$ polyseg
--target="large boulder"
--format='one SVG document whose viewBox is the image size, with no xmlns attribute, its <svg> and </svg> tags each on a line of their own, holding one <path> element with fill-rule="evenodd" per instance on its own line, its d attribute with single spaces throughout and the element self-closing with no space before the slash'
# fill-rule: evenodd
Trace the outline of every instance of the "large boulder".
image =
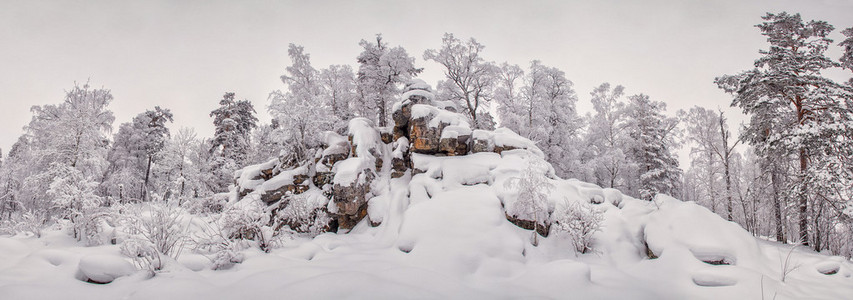
<svg viewBox="0 0 853 300">
<path fill-rule="evenodd" d="M 376 176 L 369 159 L 362 157 L 353 157 L 339 163 L 335 167 L 335 174 L 332 191 L 334 206 L 331 212 L 337 217 L 339 227 L 346 229 L 350 229 L 365 217 L 367 213 L 367 202 L 372 197 L 371 190 L 371 185 Z"/>
<path fill-rule="evenodd" d="M 409 138 L 411 142 L 411 151 L 416 153 L 429 154 L 462 155 L 467 154 L 467 143 L 469 138 L 467 137 L 470 133 L 470 127 L 463 115 L 445 110 L 430 105 L 416 104 L 411 106 L 411 117 L 408 128 Z M 441 145 L 442 138 L 446 138 L 446 148 L 442 150 Z M 459 137 L 463 138 L 461 149 L 459 146 Z M 448 130 L 447 134 L 444 133 L 445 129 Z M 465 151 L 460 153 L 459 149 Z M 449 140 L 454 138 L 456 141 Z"/>
<path fill-rule="evenodd" d="M 283 171 L 277 175 L 258 186 L 257 190 L 253 192 L 259 195 L 261 201 L 269 205 L 279 201 L 287 194 L 300 194 L 308 190 L 310 187 L 308 180 L 310 178 L 308 166 L 303 166 L 291 170 Z"/>
</svg>

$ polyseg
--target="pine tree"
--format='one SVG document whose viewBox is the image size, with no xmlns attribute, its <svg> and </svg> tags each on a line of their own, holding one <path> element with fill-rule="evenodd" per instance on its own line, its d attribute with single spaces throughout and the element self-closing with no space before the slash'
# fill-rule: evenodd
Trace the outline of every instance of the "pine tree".
<svg viewBox="0 0 853 300">
<path fill-rule="evenodd" d="M 639 187 L 637 196 L 645 200 L 652 200 L 658 193 L 673 195 L 677 191 L 677 186 L 680 181 L 681 171 L 678 167 L 678 162 L 673 152 L 676 145 L 677 129 L 677 119 L 667 117 L 663 114 L 666 105 L 662 102 L 651 101 L 647 95 L 640 94 L 628 97 L 630 102 L 627 109 L 629 118 L 628 129 L 633 142 L 630 152 L 631 157 L 638 167 Z"/>
<path fill-rule="evenodd" d="M 214 117 L 215 134 L 211 141 L 209 150 L 213 156 L 213 171 L 216 177 L 211 187 L 213 191 L 225 191 L 230 183 L 233 171 L 244 164 L 250 147 L 251 130 L 257 127 L 257 120 L 253 106 L 248 100 L 235 100 L 235 93 L 225 93 L 219 107 L 211 112 L 209 116 Z"/>
<path fill-rule="evenodd" d="M 795 190 L 798 212 L 798 238 L 804 245 L 809 245 L 809 201 L 816 196 L 810 184 L 819 182 L 814 180 L 815 173 L 809 161 L 819 161 L 824 151 L 837 146 L 835 138 L 839 136 L 839 131 L 848 131 L 849 114 L 850 89 L 821 76 L 820 71 L 840 65 L 826 56 L 825 52 L 832 41 L 826 36 L 833 30 L 832 26 L 823 21 L 804 22 L 798 14 L 783 13 L 777 14 L 769 13 L 762 18 L 766 21 L 757 26 L 770 44 L 770 49 L 759 51 L 763 56 L 755 62 L 755 69 L 732 76 L 723 76 L 716 79 L 718 86 L 735 96 L 732 105 L 740 107 L 751 118 L 745 133 L 746 140 L 753 144 L 763 157 L 796 157 L 798 164 L 797 179 L 790 183 Z"/>
<path fill-rule="evenodd" d="M 838 44 L 843 47 L 844 51 L 842 57 L 840 58 L 841 66 L 846 69 L 853 71 L 853 27 L 843 30 L 842 32 L 847 38 L 843 41 Z M 853 78 L 848 80 L 848 85 L 853 86 Z"/>
</svg>

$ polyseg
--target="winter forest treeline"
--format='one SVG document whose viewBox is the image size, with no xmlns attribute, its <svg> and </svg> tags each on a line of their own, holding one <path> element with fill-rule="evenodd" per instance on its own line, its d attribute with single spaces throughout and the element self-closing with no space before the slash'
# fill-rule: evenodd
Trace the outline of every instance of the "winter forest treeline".
<svg viewBox="0 0 853 300">
<path fill-rule="evenodd" d="M 746 71 L 710 79 L 732 96 L 731 105 L 740 108 L 750 121 L 737 128 L 720 109 L 695 106 L 687 111 L 667 112 L 665 103 L 643 94 L 626 95 L 622 86 L 603 83 L 590 91 L 593 112 L 578 112 L 576 88 L 562 70 L 535 60 L 523 66 L 510 62 L 496 63 L 486 59 L 485 45 L 446 33 L 436 48 L 425 51 L 419 58 L 439 64 L 445 76 L 435 87 L 438 100 L 453 102 L 477 129 L 508 128 L 536 142 L 560 177 L 581 179 L 649 201 L 659 192 L 698 203 L 758 236 L 789 243 L 800 243 L 850 257 L 853 253 L 853 81 L 839 83 L 822 76 L 821 71 L 833 68 L 853 69 L 853 27 L 842 31 L 847 38 L 839 44 L 827 38 L 833 27 L 823 21 L 803 21 L 798 14 L 767 14 L 757 27 L 767 39 L 767 48 L 759 50 L 754 66 L 742 66 Z M 33 117 L 22 135 L 0 162 L 0 232 L 22 226 L 46 226 L 59 219 L 84 226 L 112 204 L 145 201 L 169 201 L 196 211 L 221 209 L 225 199 L 214 195 L 228 191 L 237 169 L 276 157 L 296 163 L 314 159 L 312 150 L 320 146 L 322 131 L 344 132 L 348 119 L 365 116 L 379 126 L 389 126 L 391 106 L 399 98 L 402 85 L 422 73 L 414 55 L 378 36 L 360 41 L 363 51 L 356 56 L 354 65 L 341 64 L 319 69 L 312 67 L 308 50 L 292 43 L 287 51 L 292 63 L 284 69 L 282 89 L 270 92 L 268 110 L 273 118 L 271 124 L 259 124 L 253 104 L 229 92 L 219 99 L 219 107 L 209 113 L 215 128 L 212 138 L 199 138 L 192 128 L 170 128 L 173 116 L 168 108 L 154 107 L 117 126 L 109 105 L 113 98 L 109 90 L 76 83 L 59 104 L 32 107 Z M 675 151 L 683 146 L 690 148 L 690 166 L 679 166 Z M 842 47 L 844 56 L 836 60 L 825 54 L 830 47 Z"/>
</svg>

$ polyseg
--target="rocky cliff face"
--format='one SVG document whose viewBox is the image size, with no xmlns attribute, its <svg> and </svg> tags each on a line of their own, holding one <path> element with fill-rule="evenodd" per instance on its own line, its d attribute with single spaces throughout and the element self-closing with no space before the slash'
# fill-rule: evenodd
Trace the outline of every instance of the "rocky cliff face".
<svg viewBox="0 0 853 300">
<path fill-rule="evenodd" d="M 541 156 L 541 152 L 534 143 L 506 129 L 499 129 L 494 131 L 472 130 L 465 116 L 456 112 L 457 108 L 452 103 L 436 101 L 430 87 L 422 81 L 416 80 L 407 84 L 401 100 L 394 105 L 392 116 L 394 123 L 393 128 L 378 128 L 368 119 L 358 118 L 350 120 L 346 137 L 332 132 L 325 132 L 323 148 L 318 149 L 314 160 L 301 165 L 289 165 L 277 159 L 261 164 L 247 167 L 236 174 L 236 201 L 247 199 L 258 199 L 270 207 L 272 212 L 285 210 L 294 204 L 296 196 L 313 190 L 325 197 L 325 206 L 315 206 L 303 215 L 330 216 L 326 230 L 351 229 L 367 217 L 370 225 L 377 226 L 382 218 L 370 215 L 369 201 L 381 193 L 376 187 L 387 186 L 388 180 L 414 175 L 426 171 L 415 168 L 412 161 L 412 154 L 435 156 L 460 156 L 482 152 L 500 152 L 514 149 L 525 149 Z M 531 229 L 535 227 L 542 233 L 548 224 L 533 225 L 533 221 L 525 220 L 517 216 L 507 215 L 507 219 L 521 227 Z M 304 227 L 290 217 L 274 215 L 271 222 L 289 225 L 294 231 Z"/>
</svg>

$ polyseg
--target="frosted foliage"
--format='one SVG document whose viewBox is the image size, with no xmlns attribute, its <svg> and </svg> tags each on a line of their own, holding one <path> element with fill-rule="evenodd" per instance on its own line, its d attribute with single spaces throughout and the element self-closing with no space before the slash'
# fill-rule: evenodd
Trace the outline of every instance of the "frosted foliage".
<svg viewBox="0 0 853 300">
<path fill-rule="evenodd" d="M 298 228 L 290 228 L 295 231 L 307 233 L 312 236 L 323 232 L 332 218 L 324 209 L 329 201 L 318 191 L 312 191 L 296 195 L 288 195 L 289 200 L 287 206 L 283 209 L 279 211 L 277 215 L 278 219 L 286 220 L 293 226 L 298 226 Z"/>
<path fill-rule="evenodd" d="M 183 225 L 186 221 L 183 217 L 181 209 L 162 203 L 148 205 L 144 208 L 133 208 L 125 228 L 128 238 L 122 242 L 121 249 L 123 254 L 132 258 L 139 268 L 154 271 L 164 268 L 165 259 L 163 255 L 175 260 L 180 256 L 188 240 L 186 235 L 187 227 Z"/>
<path fill-rule="evenodd" d="M 603 83 L 591 92 L 594 114 L 589 119 L 589 124 L 585 136 L 585 145 L 588 147 L 582 155 L 590 168 L 592 178 L 600 186 L 630 191 L 633 186 L 632 170 L 633 166 L 624 150 L 630 146 L 630 138 L 626 129 L 627 117 L 625 107 L 625 103 L 621 101 L 624 91 L 622 86 L 611 87 L 609 83 Z"/>
<path fill-rule="evenodd" d="M 414 67 L 414 59 L 401 47 L 390 48 L 383 40 L 381 35 L 377 35 L 374 41 L 361 40 L 359 44 L 364 50 L 358 55 L 357 60 L 359 67 L 357 73 L 357 91 L 359 95 L 358 106 L 364 108 L 361 116 L 372 120 L 381 127 L 387 126 L 390 116 L 391 108 L 399 92 L 399 86 L 407 82 L 423 70 Z"/>
<path fill-rule="evenodd" d="M 587 253 L 593 250 L 594 234 L 599 231 L 604 218 L 602 213 L 591 204 L 587 202 L 567 202 L 565 209 L 554 213 L 554 229 L 558 232 L 567 234 L 571 239 L 576 251 L 580 253 Z"/>
<path fill-rule="evenodd" d="M 342 99 L 324 97 L 321 83 L 326 81 L 321 79 L 320 73 L 310 65 L 310 57 L 301 46 L 290 44 L 288 52 L 293 65 L 286 67 L 287 74 L 281 77 L 283 82 L 287 87 L 287 91 L 275 91 L 270 94 L 271 103 L 269 110 L 277 123 L 277 127 L 272 135 L 285 146 L 284 151 L 302 161 L 309 158 L 308 150 L 320 146 L 321 142 L 318 138 L 321 132 L 334 129 L 341 126 L 341 121 L 335 112 L 342 103 L 326 101 L 337 101 Z"/>
<path fill-rule="evenodd" d="M 628 122 L 629 134 L 633 141 L 630 157 L 637 163 L 639 179 L 638 197 L 645 200 L 651 200 L 656 194 L 674 194 L 681 176 L 681 171 L 678 167 L 678 162 L 673 151 L 678 146 L 677 139 L 679 133 L 677 127 L 678 119 L 666 117 L 663 113 L 665 109 L 665 103 L 650 100 L 648 96 L 642 94 L 629 96 L 628 113 L 630 117 Z"/>
<path fill-rule="evenodd" d="M 542 65 L 540 61 L 533 61 L 527 74 L 521 78 L 522 85 L 515 99 L 509 99 L 512 94 L 510 87 L 514 88 L 515 81 L 520 73 L 518 69 L 505 65 L 501 67 L 501 89 L 499 98 L 505 107 L 500 109 L 501 113 L 501 126 L 506 127 L 535 142 L 546 155 L 546 160 L 554 166 L 558 176 L 565 177 L 582 177 L 574 171 L 580 162 L 580 154 L 578 149 L 566 146 L 578 143 L 578 134 L 583 125 L 583 121 L 577 114 L 576 107 L 577 97 L 573 88 L 573 83 L 565 77 L 565 73 L 559 69 Z"/>
<path fill-rule="evenodd" d="M 248 198 L 228 207 L 223 213 L 219 221 L 222 227 L 222 233 L 230 239 L 254 239 L 260 237 L 262 230 L 269 222 L 269 213 L 265 211 L 266 206 L 259 200 Z"/>
<path fill-rule="evenodd" d="M 489 110 L 489 103 L 493 98 L 492 91 L 495 87 L 497 67 L 491 62 L 487 62 L 482 58 L 480 53 L 486 47 L 472 38 L 464 42 L 456 38 L 450 33 L 446 33 L 442 39 L 442 47 L 436 50 L 432 49 L 425 51 L 423 56 L 425 60 L 432 60 L 444 66 L 444 73 L 446 80 L 440 82 L 437 87 L 439 99 L 455 101 L 462 108 L 461 112 L 465 114 L 475 129 L 492 129 L 494 125 Z"/>
<path fill-rule="evenodd" d="M 51 209 L 56 212 L 58 218 L 67 219 L 72 223 L 73 236 L 79 240 L 83 240 L 90 244 L 99 244 L 97 236 L 100 232 L 100 222 L 104 215 L 97 210 L 103 199 L 96 194 L 97 183 L 85 178 L 79 170 L 60 163 L 53 163 L 48 171 L 49 177 L 53 179 L 48 186 L 47 195 L 50 199 Z"/>
<path fill-rule="evenodd" d="M 516 190 L 518 194 L 517 200 L 508 205 L 507 210 L 508 215 L 527 220 L 532 220 L 538 223 L 542 223 L 549 218 L 549 207 L 550 209 L 549 195 L 554 188 L 549 179 L 545 177 L 548 167 L 546 163 L 540 159 L 531 156 L 527 168 L 523 169 L 520 176 L 506 182 L 506 188 Z"/>
<path fill-rule="evenodd" d="M 101 89 L 93 89 L 86 83 L 82 86 L 76 85 L 66 95 L 65 100 L 59 105 L 32 106 L 33 117 L 30 123 L 26 128 L 28 134 L 31 138 L 32 148 L 39 160 L 31 167 L 44 170 L 53 162 L 59 162 L 73 166 L 78 169 L 86 176 L 100 176 L 106 168 L 107 133 L 111 130 L 114 119 L 113 113 L 107 107 L 113 98 L 109 90 Z"/>
</svg>

